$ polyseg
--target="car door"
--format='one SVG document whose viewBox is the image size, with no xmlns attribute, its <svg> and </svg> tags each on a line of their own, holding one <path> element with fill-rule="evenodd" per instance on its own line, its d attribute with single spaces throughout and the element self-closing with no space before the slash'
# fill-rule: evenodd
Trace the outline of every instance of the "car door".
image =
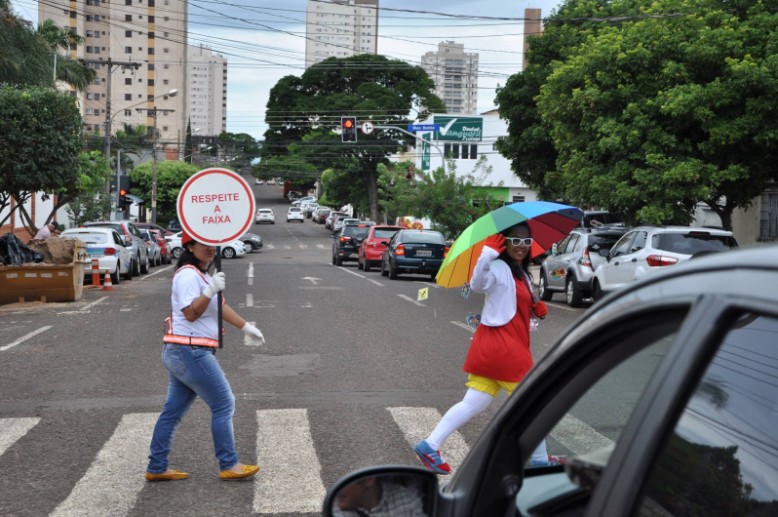
<svg viewBox="0 0 778 517">
<path fill-rule="evenodd" d="M 115 230 L 111 230 L 111 237 L 119 254 L 120 266 L 120 273 L 125 274 L 128 272 L 131 266 L 131 254 L 126 244 L 119 234 Z"/>
<path fill-rule="evenodd" d="M 561 240 L 556 246 L 556 250 L 551 253 L 545 260 L 545 269 L 546 279 L 549 287 L 554 290 L 560 290 L 564 288 L 565 282 L 566 269 L 564 265 L 565 250 L 573 235 L 572 233 Z"/>
<path fill-rule="evenodd" d="M 625 265 L 625 261 L 629 261 L 632 251 L 632 244 L 637 235 L 637 231 L 634 230 L 626 233 L 611 249 L 606 261 L 599 266 L 596 275 L 600 283 L 601 287 L 604 291 L 613 291 L 632 281 L 631 270 L 629 266 Z"/>
</svg>

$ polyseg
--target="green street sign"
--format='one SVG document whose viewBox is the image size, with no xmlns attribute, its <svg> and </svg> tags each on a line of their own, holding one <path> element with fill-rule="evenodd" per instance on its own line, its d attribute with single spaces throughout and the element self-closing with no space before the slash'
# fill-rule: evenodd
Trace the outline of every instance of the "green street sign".
<svg viewBox="0 0 778 517">
<path fill-rule="evenodd" d="M 431 155 L 430 144 L 427 142 L 432 138 L 432 133 L 425 133 L 419 136 L 424 139 L 422 142 L 421 171 L 429 171 L 431 166 Z"/>
<path fill-rule="evenodd" d="M 435 132 L 435 140 L 467 142 L 477 142 L 482 141 L 483 133 L 483 117 L 477 117 L 437 116 L 434 116 L 434 123 L 440 126 L 440 130 Z"/>
</svg>

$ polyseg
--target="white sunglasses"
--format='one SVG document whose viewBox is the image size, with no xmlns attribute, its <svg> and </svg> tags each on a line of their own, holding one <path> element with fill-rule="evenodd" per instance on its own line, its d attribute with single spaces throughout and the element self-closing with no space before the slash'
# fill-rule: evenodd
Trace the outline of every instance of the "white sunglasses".
<svg viewBox="0 0 778 517">
<path fill-rule="evenodd" d="M 535 239 L 531 238 L 510 237 L 506 237 L 506 241 L 510 243 L 512 246 L 517 247 L 521 246 L 526 247 L 531 247 Z"/>
</svg>

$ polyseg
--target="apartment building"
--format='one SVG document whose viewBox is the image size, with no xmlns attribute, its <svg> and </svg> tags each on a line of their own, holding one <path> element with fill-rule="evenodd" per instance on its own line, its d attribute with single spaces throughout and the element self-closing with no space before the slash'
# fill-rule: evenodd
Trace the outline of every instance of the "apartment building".
<svg viewBox="0 0 778 517">
<path fill-rule="evenodd" d="M 437 52 L 426 52 L 421 59 L 421 66 L 435 82 L 435 92 L 443 101 L 449 114 L 477 114 L 477 102 L 478 68 L 479 54 L 465 52 L 463 44 L 459 44 L 452 41 L 444 41 L 439 44 Z"/>
<path fill-rule="evenodd" d="M 378 18 L 378 0 L 308 0 L 306 23 L 306 49 L 305 58 L 306 68 L 331 57 L 343 58 L 359 54 L 377 54 Z"/>
<path fill-rule="evenodd" d="M 217 136 L 226 131 L 227 73 L 227 61 L 222 55 L 214 53 L 209 47 L 201 46 L 188 46 L 188 56 L 187 60 L 189 73 L 187 106 L 189 106 L 192 135 L 198 138 L 209 136 Z"/>
<path fill-rule="evenodd" d="M 183 0 L 48 0 L 37 4 L 39 20 L 51 19 L 59 26 L 69 28 L 85 38 L 84 43 L 70 50 L 71 56 L 83 60 L 97 71 L 97 77 L 84 93 L 72 93 L 78 95 L 86 130 L 103 135 L 108 125 L 113 135 L 125 125 L 157 127 L 160 148 L 176 152 L 184 145 L 187 116 L 187 30 L 188 2 Z M 176 89 L 176 95 L 169 94 Z"/>
</svg>

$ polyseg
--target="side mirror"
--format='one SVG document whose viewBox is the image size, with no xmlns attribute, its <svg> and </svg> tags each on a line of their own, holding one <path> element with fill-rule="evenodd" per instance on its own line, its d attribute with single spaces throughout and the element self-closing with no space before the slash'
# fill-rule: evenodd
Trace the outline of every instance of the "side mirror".
<svg viewBox="0 0 778 517">
<path fill-rule="evenodd" d="M 323 516 L 330 517 L 346 513 L 350 515 L 360 515 L 379 505 L 386 509 L 387 515 L 431 516 L 435 505 L 438 487 L 437 475 L 421 467 L 405 466 L 389 466 L 368 468 L 347 475 L 335 483 L 328 492 L 324 502 Z M 392 508 L 391 504 L 402 504 L 402 507 Z"/>
<path fill-rule="evenodd" d="M 133 237 L 130 235 L 125 235 L 124 238 L 125 244 L 129 246 L 130 245 L 131 245 L 133 241 Z"/>
<path fill-rule="evenodd" d="M 380 244 L 381 245 L 384 247 L 388 247 L 389 246 L 389 242 L 383 241 L 381 241 Z"/>
</svg>

